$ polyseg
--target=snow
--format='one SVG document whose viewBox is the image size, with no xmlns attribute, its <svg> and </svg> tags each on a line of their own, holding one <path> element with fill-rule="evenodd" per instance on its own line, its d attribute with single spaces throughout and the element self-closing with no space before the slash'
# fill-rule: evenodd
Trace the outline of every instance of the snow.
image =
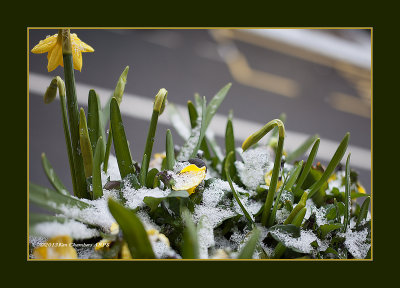
<svg viewBox="0 0 400 288">
<path fill-rule="evenodd" d="M 239 161 L 236 161 L 235 164 L 239 176 L 241 180 L 246 187 L 250 189 L 255 190 L 259 184 L 264 184 L 264 176 L 268 169 L 270 165 L 269 158 L 269 153 L 267 147 L 263 146 L 259 147 L 253 148 L 240 153 L 243 160 L 243 162 Z"/>
<path fill-rule="evenodd" d="M 199 137 L 200 137 L 201 127 L 201 117 L 198 117 L 197 121 L 197 125 L 191 130 L 191 135 L 182 147 L 180 152 L 178 155 L 177 160 L 179 161 L 183 161 L 188 160 L 191 154 L 198 143 Z"/>
<path fill-rule="evenodd" d="M 199 221 L 198 230 L 199 254 L 199 258 L 201 259 L 205 259 L 209 258 L 208 252 L 208 248 L 213 247 L 215 244 L 213 228 L 208 220 L 208 218 L 205 214 Z"/>
<path fill-rule="evenodd" d="M 62 210 L 64 216 L 71 218 L 78 219 L 83 222 L 89 224 L 95 225 L 101 227 L 104 232 L 109 232 L 111 226 L 115 221 L 108 209 L 108 200 L 110 197 L 115 200 L 119 198 L 116 190 L 103 190 L 104 195 L 100 198 L 96 200 L 90 200 L 80 199 L 92 205 L 91 206 L 82 210 L 76 207 L 63 206 L 59 208 Z"/>
<path fill-rule="evenodd" d="M 296 238 L 291 237 L 289 234 L 276 230 L 272 232 L 286 247 L 287 247 L 296 249 L 301 252 L 304 253 L 310 253 L 315 252 L 313 247 L 311 245 L 312 242 L 317 241 L 319 247 L 318 250 L 323 251 L 328 247 L 326 243 L 318 239 L 317 237 L 312 231 L 308 230 L 301 230 L 300 233 L 300 237 Z"/>
<path fill-rule="evenodd" d="M 123 196 L 126 200 L 125 206 L 132 209 L 145 206 L 143 199 L 148 196 L 159 198 L 166 197 L 172 191 L 169 189 L 163 190 L 159 188 L 150 189 L 146 188 L 135 189 L 131 187 L 127 186 L 122 189 Z"/>
<path fill-rule="evenodd" d="M 106 174 L 103 170 L 103 166 L 104 162 L 101 166 L 101 172 L 102 186 L 103 186 L 107 183 L 108 179 L 108 176 L 110 179 L 108 180 L 112 181 L 116 181 L 121 180 L 118 164 L 116 157 L 110 153 L 108 163 L 107 172 Z"/>
<path fill-rule="evenodd" d="M 366 227 L 364 230 L 360 231 L 354 231 L 350 229 L 347 229 L 346 233 L 338 233 L 339 236 L 345 237 L 345 241 L 344 244 L 345 246 L 352 255 L 357 259 L 364 259 L 366 256 L 370 248 L 371 244 L 367 242 L 366 242 L 368 234 L 368 231 Z"/>
<path fill-rule="evenodd" d="M 33 230 L 40 235 L 50 238 L 60 235 L 68 235 L 72 238 L 78 240 L 91 238 L 99 236 L 99 232 L 95 229 L 89 228 L 84 224 L 74 220 L 67 220 L 64 224 L 56 221 L 39 223 L 33 227 Z"/>
</svg>

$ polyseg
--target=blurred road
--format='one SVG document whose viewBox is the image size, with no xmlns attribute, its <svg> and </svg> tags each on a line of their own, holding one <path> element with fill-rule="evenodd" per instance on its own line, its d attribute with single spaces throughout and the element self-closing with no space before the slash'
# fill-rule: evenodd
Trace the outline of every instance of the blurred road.
<svg viewBox="0 0 400 288">
<path fill-rule="evenodd" d="M 88 91 L 92 87 L 104 98 L 109 97 L 121 72 L 128 64 L 130 68 L 123 102 L 134 103 L 122 114 L 134 159 L 141 160 L 151 113 L 151 102 L 160 88 L 168 89 L 168 100 L 184 107 L 196 91 L 209 99 L 226 83 L 232 82 L 232 87 L 212 124 L 218 141 L 222 143 L 226 115 L 232 108 L 234 112 L 234 126 L 239 146 L 244 138 L 284 111 L 287 115 L 286 128 L 288 132 L 287 149 L 293 149 L 308 135 L 318 133 L 321 137 L 319 161 L 326 164 L 346 132 L 351 132 L 350 141 L 353 167 L 359 172 L 361 181 L 369 194 L 371 186 L 371 94 L 370 63 L 362 64 L 348 62 L 312 51 L 306 47 L 296 47 L 291 44 L 239 30 L 84 30 L 72 29 L 71 33 L 77 33 L 80 39 L 94 48 L 95 53 L 83 53 L 83 72 L 75 71 L 80 106 L 86 107 Z M 60 109 L 58 100 L 48 105 L 44 104 L 42 96 L 52 77 L 63 74 L 61 66 L 48 74 L 46 54 L 36 55 L 29 52 L 30 93 L 29 98 L 29 180 L 41 185 L 50 186 L 40 164 L 40 153 L 45 152 L 57 173 L 68 188 L 72 190 L 70 182 Z M 370 32 L 358 30 L 338 31 L 324 31 L 329 37 L 342 32 L 341 38 L 355 44 L 368 38 Z M 171 127 L 165 116 L 158 126 L 153 152 L 164 151 L 165 130 Z M 43 30 L 29 29 L 29 50 L 48 35 L 56 34 L 57 30 Z M 174 141 L 178 144 L 184 143 L 173 130 Z M 312 45 L 313 41 L 307 41 L 306 45 Z"/>
</svg>

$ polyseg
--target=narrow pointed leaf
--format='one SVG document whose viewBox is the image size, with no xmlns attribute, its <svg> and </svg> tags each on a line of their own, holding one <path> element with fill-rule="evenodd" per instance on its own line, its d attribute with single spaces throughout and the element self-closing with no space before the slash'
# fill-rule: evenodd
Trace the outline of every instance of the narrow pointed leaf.
<svg viewBox="0 0 400 288">
<path fill-rule="evenodd" d="M 187 159 L 195 158 L 200 147 L 202 141 L 204 137 L 206 128 L 205 122 L 206 108 L 206 100 L 204 96 L 203 100 L 202 109 L 202 114 L 200 126 L 197 125 L 194 129 L 192 129 L 190 137 L 187 140 L 182 147 L 180 152 L 178 155 L 177 160 L 182 161 L 189 160 Z"/>
<path fill-rule="evenodd" d="M 102 183 L 101 174 L 101 164 L 103 160 L 104 156 L 104 143 L 101 136 L 100 136 L 97 142 L 94 158 L 93 173 L 92 181 L 93 191 L 93 199 L 97 199 L 102 197 L 103 195 Z"/>
<path fill-rule="evenodd" d="M 282 186 L 275 200 L 274 206 L 268 221 L 268 226 L 272 226 L 273 225 L 275 221 L 279 203 L 282 192 L 285 190 L 289 191 L 296 180 L 300 172 L 302 167 L 303 161 L 301 161 L 294 166 L 290 172 L 290 175 Z"/>
<path fill-rule="evenodd" d="M 80 136 L 80 143 L 82 158 L 83 158 L 84 170 L 86 178 L 90 177 L 92 175 L 93 163 L 93 154 L 91 145 L 89 137 L 88 130 L 86 122 L 86 117 L 83 108 L 81 108 L 80 111 L 79 134 Z"/>
<path fill-rule="evenodd" d="M 349 154 L 346 161 L 345 180 L 345 200 L 344 198 L 345 204 L 345 214 L 344 216 L 343 229 L 345 233 L 347 229 L 347 227 L 349 224 L 350 213 L 351 205 L 350 184 L 351 186 L 350 173 L 350 158 L 351 154 L 349 152 Z"/>
<path fill-rule="evenodd" d="M 231 151 L 226 160 L 224 169 L 225 169 L 226 176 L 230 186 L 235 199 L 250 224 L 254 224 L 254 220 L 252 216 L 249 214 L 239 198 L 237 193 L 233 185 L 232 180 L 230 176 L 229 171 L 231 160 L 231 159 L 233 156 L 234 152 Z"/>
<path fill-rule="evenodd" d="M 56 174 L 53 168 L 47 158 L 44 152 L 41 156 L 42 160 L 42 165 L 46 175 L 48 179 L 51 184 L 56 190 L 58 192 L 64 195 L 70 195 L 70 194 L 59 178 Z"/>
<path fill-rule="evenodd" d="M 231 86 L 231 83 L 226 84 L 221 90 L 217 92 L 217 94 L 212 98 L 207 107 L 205 123 L 206 128 L 208 127 L 214 115 L 216 114 L 217 110 L 225 98 L 225 97 Z"/>
<path fill-rule="evenodd" d="M 101 123 L 100 116 L 100 112 L 101 106 L 99 97 L 95 91 L 90 89 L 89 93 L 88 104 L 88 108 L 87 123 L 90 142 L 92 147 L 92 151 L 95 151 L 96 145 L 98 140 L 101 135 L 104 140 L 103 136 Z"/>
<path fill-rule="evenodd" d="M 187 104 L 189 116 L 192 129 L 196 126 L 197 122 L 198 114 L 196 108 L 192 102 L 190 101 L 188 101 Z"/>
<path fill-rule="evenodd" d="M 190 212 L 186 209 L 182 211 L 182 217 L 185 223 L 185 226 L 183 234 L 182 253 L 182 258 L 185 259 L 198 259 L 199 257 L 199 247 L 197 231 L 196 227 L 191 218 Z"/>
<path fill-rule="evenodd" d="M 142 165 L 139 176 L 139 179 L 141 186 L 145 186 L 146 182 L 147 174 L 146 170 L 149 164 L 149 162 L 148 164 L 149 159 L 145 153 L 143 156 L 142 163 Z"/>
<path fill-rule="evenodd" d="M 73 208 L 76 207 L 80 209 L 88 208 L 90 205 L 77 199 L 70 196 L 64 195 L 57 192 L 53 190 L 31 183 L 29 183 L 29 200 L 38 205 L 46 209 L 59 213 L 63 213 L 63 208 L 69 207 Z"/>
<path fill-rule="evenodd" d="M 329 178 L 338 164 L 339 164 L 344 155 L 348 145 L 350 134 L 351 133 L 346 133 L 345 137 L 343 139 L 338 147 L 336 151 L 320 179 L 309 188 L 310 190 L 308 197 L 310 198 L 314 196 L 314 195 Z"/>
<path fill-rule="evenodd" d="M 166 169 L 172 171 L 175 164 L 175 156 L 174 145 L 172 135 L 170 130 L 168 129 L 167 128 L 166 137 Z"/>
<path fill-rule="evenodd" d="M 315 134 L 304 141 L 298 148 L 287 155 L 286 160 L 289 163 L 293 162 L 295 160 L 301 156 L 312 146 L 315 141 L 315 140 L 319 138 L 319 134 Z"/>
<path fill-rule="evenodd" d="M 189 193 L 186 191 L 173 191 L 165 197 L 156 197 L 148 196 L 144 197 L 143 201 L 146 205 L 150 207 L 152 213 L 155 210 L 162 201 L 168 198 L 174 198 L 178 197 L 183 198 L 187 198 L 189 197 Z"/>
<path fill-rule="evenodd" d="M 129 66 L 127 66 L 122 73 L 119 78 L 117 82 L 117 84 L 113 94 L 110 98 L 108 102 L 102 112 L 101 121 L 102 125 L 106 125 L 106 122 L 108 122 L 108 118 L 110 115 L 111 104 L 112 98 L 115 98 L 119 106 L 121 104 L 124 91 L 127 79 L 127 75 L 129 70 Z M 111 147 L 112 134 L 111 129 L 111 125 L 110 125 L 108 138 L 106 148 L 104 160 L 104 164 L 103 168 L 104 172 L 107 172 L 108 167 L 108 163 Z M 102 131 L 104 131 L 106 127 L 103 127 Z M 105 141 L 105 134 L 103 140 Z"/>
<path fill-rule="evenodd" d="M 128 174 L 134 174 L 136 170 L 134 166 L 126 137 L 124 128 L 119 108 L 117 100 L 114 97 L 111 102 L 110 111 L 110 117 L 111 127 L 113 131 L 112 135 L 113 139 L 114 147 L 119 168 L 121 176 L 123 180 Z"/>
<path fill-rule="evenodd" d="M 320 140 L 321 139 L 317 138 L 314 143 L 305 165 L 297 182 L 296 187 L 293 192 L 294 196 L 299 197 L 301 196 L 301 188 L 303 184 L 309 173 L 319 148 Z"/>
<path fill-rule="evenodd" d="M 149 188 L 155 188 L 154 185 L 155 178 L 156 176 L 159 172 L 156 168 L 154 168 L 150 170 L 147 175 L 146 183 L 146 187 Z"/>
<path fill-rule="evenodd" d="M 361 207 L 356 224 L 356 227 L 358 227 L 361 223 L 367 217 L 369 208 L 370 201 L 370 197 L 367 197 L 364 201 Z"/>
<path fill-rule="evenodd" d="M 258 241 L 260 237 L 260 231 L 256 228 L 254 228 L 249 239 L 245 245 L 240 252 L 237 258 L 240 259 L 252 259 L 253 257 L 254 252 L 256 248 Z"/>
<path fill-rule="evenodd" d="M 111 213 L 117 222 L 123 233 L 123 237 L 127 244 L 131 254 L 132 258 L 137 259 L 154 259 L 155 257 L 151 244 L 146 231 L 142 223 L 133 211 L 126 208 L 110 198 L 108 201 L 108 206 Z"/>
</svg>

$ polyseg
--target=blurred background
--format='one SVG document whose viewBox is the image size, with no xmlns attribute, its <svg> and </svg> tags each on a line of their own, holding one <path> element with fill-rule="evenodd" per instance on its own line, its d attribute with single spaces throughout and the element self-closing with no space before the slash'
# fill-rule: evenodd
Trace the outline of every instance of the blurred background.
<svg viewBox="0 0 400 288">
<path fill-rule="evenodd" d="M 322 164 L 327 164 L 347 131 L 351 133 L 349 150 L 352 154 L 351 165 L 359 174 L 360 180 L 367 192 L 371 194 L 371 29 L 116 29 L 71 29 L 71 33 L 77 33 L 80 39 L 94 48 L 95 53 L 84 53 L 82 72 L 75 71 L 79 106 L 87 110 L 88 89 L 96 89 L 104 105 L 114 89 L 118 78 L 126 66 L 130 67 L 121 110 L 133 158 L 140 162 L 144 150 L 154 97 L 160 88 L 168 89 L 168 101 L 175 104 L 187 120 L 186 104 L 196 92 L 210 100 L 220 88 L 231 81 L 232 86 L 211 124 L 219 143 L 223 144 L 227 116 L 230 110 L 234 111 L 234 130 L 238 147 L 246 137 L 283 112 L 287 114 L 285 148 L 292 151 L 309 136 L 318 133 L 322 139 L 317 157 Z M 43 95 L 52 78 L 58 75 L 63 78 L 62 67 L 47 73 L 47 54 L 36 55 L 29 51 L 48 35 L 57 34 L 57 29 L 28 29 L 29 61 L 29 178 L 31 182 L 50 187 L 41 165 L 41 152 L 45 153 L 64 184 L 72 191 L 59 100 L 47 105 L 43 103 Z M 162 152 L 165 148 L 165 130 L 172 127 L 165 112 L 159 120 L 153 152 Z M 172 128 L 175 144 L 184 144 L 182 140 Z M 31 206 L 31 211 L 45 212 L 37 207 Z"/>
</svg>

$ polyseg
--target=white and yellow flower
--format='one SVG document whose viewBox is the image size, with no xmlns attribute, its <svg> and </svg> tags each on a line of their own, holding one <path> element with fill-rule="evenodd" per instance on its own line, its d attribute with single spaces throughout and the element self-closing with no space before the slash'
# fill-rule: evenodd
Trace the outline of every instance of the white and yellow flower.
<svg viewBox="0 0 400 288">
<path fill-rule="evenodd" d="M 194 193 L 195 190 L 198 185 L 205 179 L 206 175 L 206 166 L 204 166 L 200 168 L 198 167 L 194 164 L 190 164 L 184 168 L 177 174 L 173 176 L 174 184 L 172 185 L 172 189 L 178 191 L 185 190 L 190 194 Z"/>
</svg>

